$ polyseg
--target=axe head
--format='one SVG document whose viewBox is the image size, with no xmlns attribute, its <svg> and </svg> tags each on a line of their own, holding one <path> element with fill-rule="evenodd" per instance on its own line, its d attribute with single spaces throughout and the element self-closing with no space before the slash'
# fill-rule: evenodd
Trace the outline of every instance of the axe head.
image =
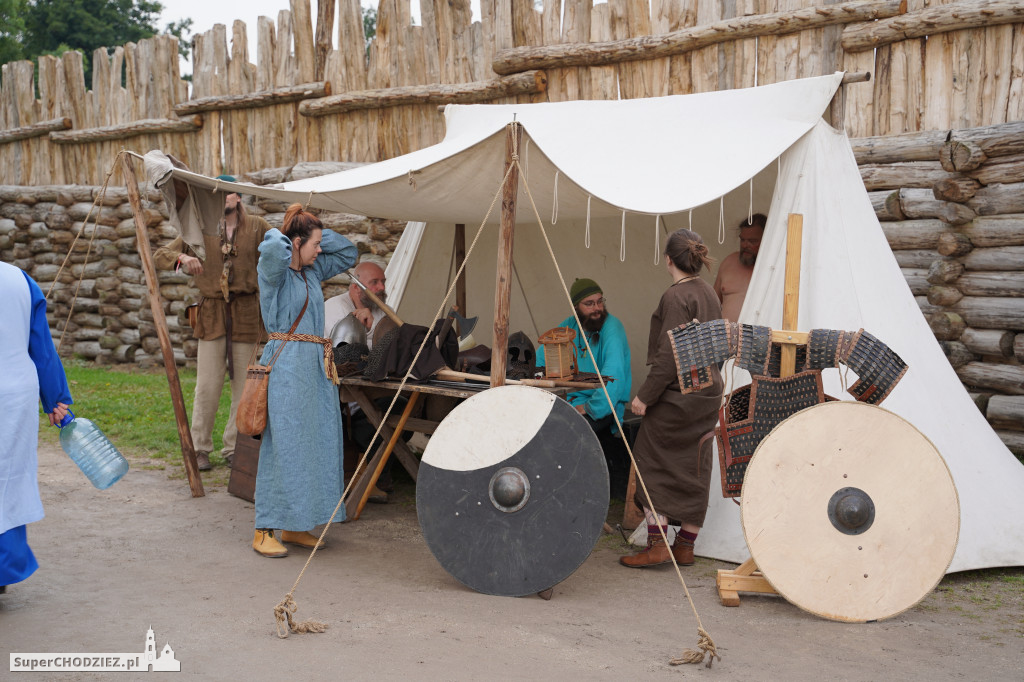
<svg viewBox="0 0 1024 682">
<path fill-rule="evenodd" d="M 478 321 L 478 317 L 474 317 L 468 319 L 462 316 L 453 308 L 449 313 L 449 317 L 458 324 L 460 342 L 465 340 L 473 331 Z"/>
</svg>

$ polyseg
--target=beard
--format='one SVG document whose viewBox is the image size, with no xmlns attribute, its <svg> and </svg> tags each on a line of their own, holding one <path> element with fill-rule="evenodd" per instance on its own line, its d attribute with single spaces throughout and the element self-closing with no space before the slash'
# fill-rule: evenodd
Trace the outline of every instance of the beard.
<svg viewBox="0 0 1024 682">
<path fill-rule="evenodd" d="M 233 206 L 225 206 L 224 210 L 224 214 L 225 216 L 229 216 L 237 211 L 237 205 Z"/>
<path fill-rule="evenodd" d="M 743 266 L 747 267 L 751 267 L 755 264 L 756 260 L 756 253 L 753 254 L 741 251 L 740 251 L 738 257 L 739 261 Z"/>
<path fill-rule="evenodd" d="M 362 300 L 365 306 L 372 312 L 380 309 L 376 302 L 363 292 Z M 386 303 L 387 293 L 384 291 L 377 295 L 381 302 Z"/>
<path fill-rule="evenodd" d="M 608 315 L 608 310 L 605 308 L 596 312 L 587 314 L 577 309 L 583 329 L 587 332 L 597 332 L 601 330 Z"/>
</svg>

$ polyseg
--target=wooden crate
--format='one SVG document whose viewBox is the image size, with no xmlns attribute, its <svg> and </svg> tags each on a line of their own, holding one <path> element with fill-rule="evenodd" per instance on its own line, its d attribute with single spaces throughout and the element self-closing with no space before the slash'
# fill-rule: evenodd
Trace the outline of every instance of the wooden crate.
<svg viewBox="0 0 1024 682">
<path fill-rule="evenodd" d="M 232 468 L 228 485 L 228 493 L 254 503 L 256 478 L 258 467 L 259 451 L 261 443 L 261 436 L 249 436 L 238 433 L 234 454 L 232 460 Z"/>
</svg>

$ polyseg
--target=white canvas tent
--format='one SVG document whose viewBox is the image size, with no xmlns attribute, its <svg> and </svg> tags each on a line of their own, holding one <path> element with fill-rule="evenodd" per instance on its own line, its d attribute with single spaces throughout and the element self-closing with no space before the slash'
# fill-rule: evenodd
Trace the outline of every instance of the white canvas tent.
<svg viewBox="0 0 1024 682">
<path fill-rule="evenodd" d="M 779 328 L 781 324 L 786 218 L 790 212 L 804 215 L 799 328 L 864 329 L 897 350 L 911 369 L 883 406 L 906 418 L 932 440 L 946 459 L 958 488 L 961 507 L 960 541 L 950 571 L 1024 563 L 1024 469 L 1000 441 L 970 400 L 935 341 L 889 249 L 866 194 L 846 135 L 827 126 L 820 117 L 839 85 L 841 74 L 741 90 L 640 100 L 567 102 L 549 104 L 448 106 L 446 138 L 438 145 L 370 166 L 272 187 L 230 186 L 242 192 L 351 213 L 423 222 L 408 228 L 387 272 L 394 298 L 396 280 L 403 280 L 399 313 L 409 321 L 426 324 L 434 317 L 449 282 L 454 225 L 462 222 L 471 241 L 499 189 L 505 157 L 505 127 L 514 119 L 524 126 L 519 155 L 523 170 L 519 192 L 514 257 L 518 282 L 513 285 L 510 329 L 535 334 L 556 325 L 570 312 L 529 200 L 532 195 L 565 278 L 592 277 L 603 286 L 612 313 L 621 318 L 630 335 L 634 387 L 643 380 L 649 316 L 669 280 L 658 256 L 668 232 L 687 225 L 701 233 L 718 259 L 737 249 L 735 226 L 751 212 L 768 213 L 769 222 L 740 320 Z M 492 321 L 498 211 L 496 207 L 467 264 L 468 312 L 481 318 L 476 338 L 484 343 Z M 716 469 L 708 518 L 696 548 L 700 555 L 738 562 L 748 557 L 735 503 L 719 496 Z M 173 174 L 197 187 L 225 189 L 230 185 L 177 169 Z M 826 391 L 844 399 L 835 370 L 826 371 Z"/>
</svg>

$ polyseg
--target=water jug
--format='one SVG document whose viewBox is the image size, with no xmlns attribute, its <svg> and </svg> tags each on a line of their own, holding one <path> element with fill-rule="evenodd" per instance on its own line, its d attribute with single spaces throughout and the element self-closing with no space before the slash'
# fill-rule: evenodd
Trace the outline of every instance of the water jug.
<svg viewBox="0 0 1024 682">
<path fill-rule="evenodd" d="M 60 424 L 60 440 L 62 448 L 79 467 L 95 487 L 102 490 L 108 488 L 122 478 L 129 469 L 129 464 L 125 458 L 91 420 L 84 418 L 78 418 L 69 410 L 67 415 Z"/>
</svg>

